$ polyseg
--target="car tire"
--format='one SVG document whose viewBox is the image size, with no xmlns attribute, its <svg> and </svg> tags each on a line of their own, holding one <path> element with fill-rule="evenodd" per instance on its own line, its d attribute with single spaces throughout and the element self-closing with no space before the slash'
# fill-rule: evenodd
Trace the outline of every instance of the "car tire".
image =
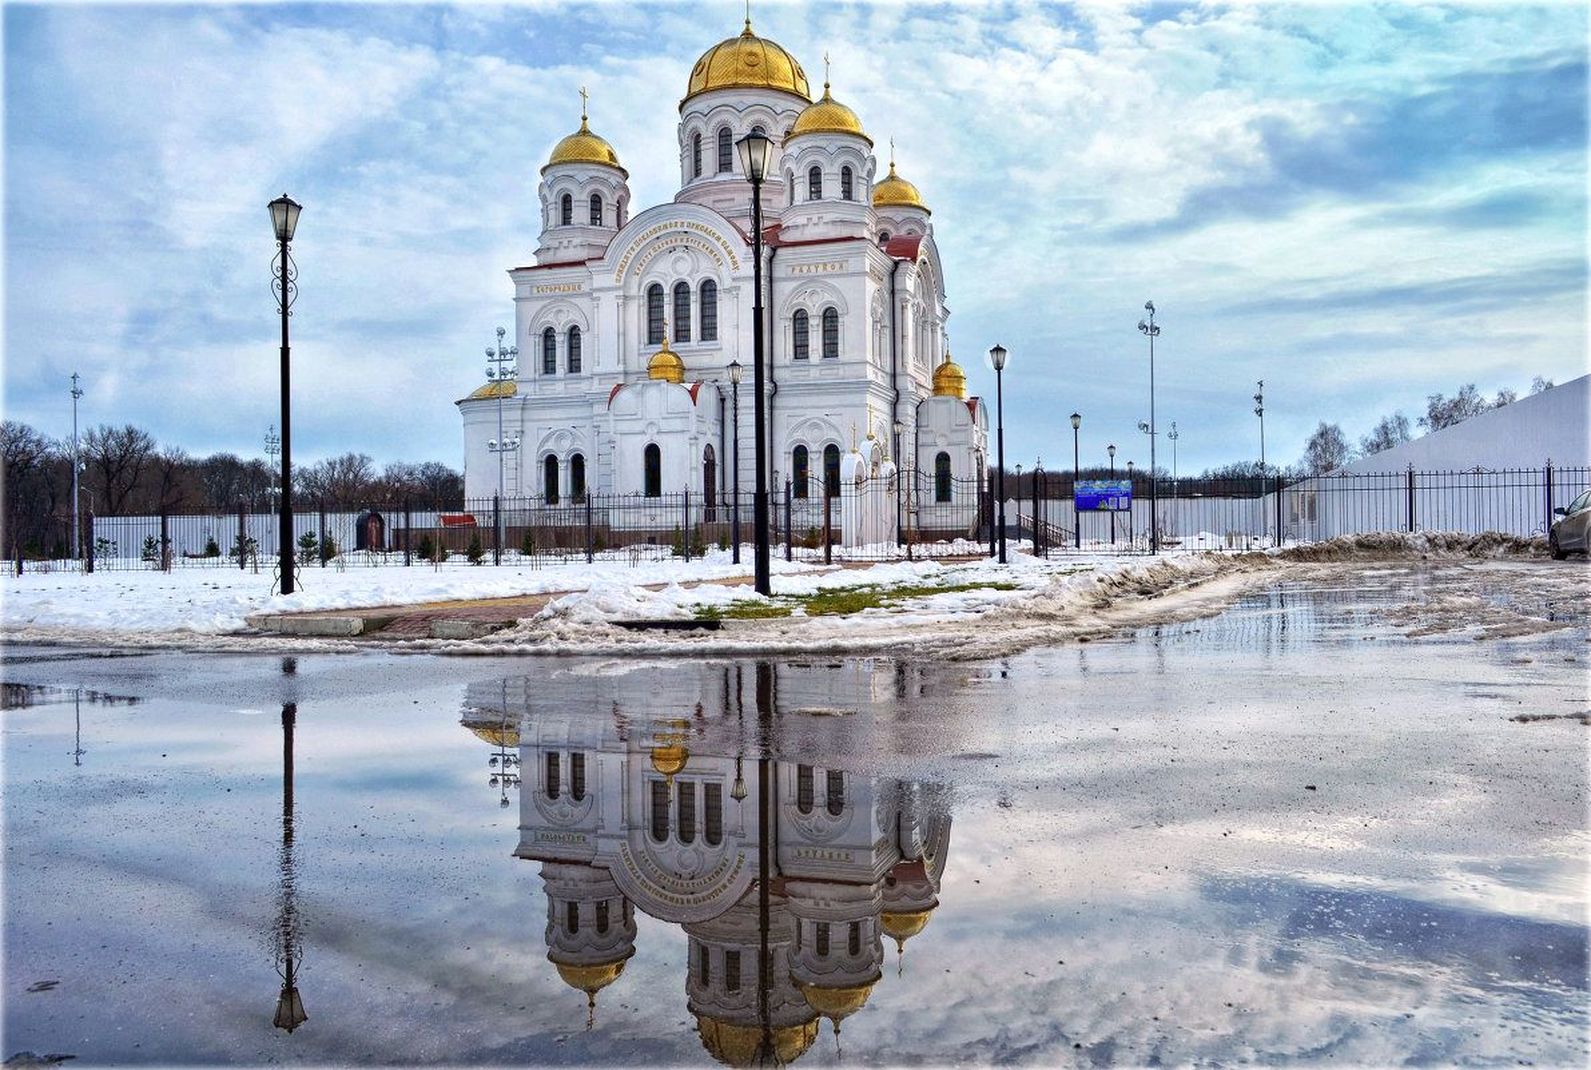
<svg viewBox="0 0 1591 1070">
<path fill-rule="evenodd" d="M 1549 552 L 1554 560 L 1564 560 L 1567 556 L 1567 552 L 1560 547 L 1557 535 L 1555 532 L 1549 534 Z"/>
</svg>

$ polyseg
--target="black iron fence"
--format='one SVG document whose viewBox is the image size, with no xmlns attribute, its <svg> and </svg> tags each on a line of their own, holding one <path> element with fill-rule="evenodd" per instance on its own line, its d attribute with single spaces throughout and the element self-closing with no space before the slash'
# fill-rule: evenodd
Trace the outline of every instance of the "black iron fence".
<svg viewBox="0 0 1591 1070">
<path fill-rule="evenodd" d="M 1132 478 L 1132 507 L 1119 511 L 1075 511 L 1071 476 L 1041 472 L 1006 478 L 1005 525 L 1009 545 L 1048 556 L 1066 553 L 1146 553 L 1157 529 L 1161 549 L 1244 550 L 1321 541 L 1335 536 L 1388 531 L 1498 532 L 1523 537 L 1544 536 L 1556 509 L 1591 487 L 1591 469 L 1548 467 L 1535 469 L 1414 472 L 1229 480 Z M 301 508 L 295 512 L 293 538 L 299 568 L 501 565 L 536 568 L 599 560 L 633 564 L 663 559 L 730 558 L 737 525 L 742 559 L 750 562 L 754 520 L 751 493 L 743 491 L 738 502 L 686 490 L 654 496 L 593 493 L 576 499 L 469 499 L 453 504 L 373 503 L 361 509 Z M 967 480 L 920 472 L 883 473 L 859 483 L 784 485 L 770 493 L 770 532 L 774 555 L 789 560 L 838 562 L 974 556 L 993 553 L 999 518 L 995 477 Z M 227 568 L 270 572 L 280 546 L 277 515 L 241 510 L 234 513 L 178 512 L 147 516 L 87 517 L 83 548 L 97 569 Z M 78 567 L 59 559 L 35 563 L 40 568 Z"/>
</svg>

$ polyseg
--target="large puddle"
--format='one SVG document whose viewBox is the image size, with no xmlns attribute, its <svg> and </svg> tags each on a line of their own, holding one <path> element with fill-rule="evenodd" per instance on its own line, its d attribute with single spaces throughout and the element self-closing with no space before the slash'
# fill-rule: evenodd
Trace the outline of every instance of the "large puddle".
<svg viewBox="0 0 1591 1070">
<path fill-rule="evenodd" d="M 297 657 L 91 656 L 41 648 L 12 649 L 5 672 L 4 1055 L 59 1053 L 90 1063 L 919 1063 L 1153 1064 L 1219 1062 L 1580 1064 L 1588 1051 L 1584 726 L 1560 715 L 1584 712 L 1584 627 L 1486 642 L 1443 635 L 1411 641 L 1383 612 L 1402 578 L 1331 590 L 1281 585 L 1210 619 L 976 665 L 862 660 L 484 661 L 370 654 Z"/>
</svg>

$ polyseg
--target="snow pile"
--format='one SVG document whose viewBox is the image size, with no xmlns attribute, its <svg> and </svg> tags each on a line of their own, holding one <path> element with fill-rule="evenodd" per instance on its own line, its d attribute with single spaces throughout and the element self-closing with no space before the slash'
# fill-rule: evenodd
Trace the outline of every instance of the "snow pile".
<svg viewBox="0 0 1591 1070">
<path fill-rule="evenodd" d="M 1546 538 L 1540 536 L 1528 538 L 1494 531 L 1477 534 L 1458 532 L 1424 531 L 1420 532 L 1381 532 L 1339 536 L 1322 542 L 1291 547 L 1278 553 L 1285 560 L 1320 562 L 1344 561 L 1371 558 L 1477 558 L 1544 557 L 1548 554 Z"/>
</svg>

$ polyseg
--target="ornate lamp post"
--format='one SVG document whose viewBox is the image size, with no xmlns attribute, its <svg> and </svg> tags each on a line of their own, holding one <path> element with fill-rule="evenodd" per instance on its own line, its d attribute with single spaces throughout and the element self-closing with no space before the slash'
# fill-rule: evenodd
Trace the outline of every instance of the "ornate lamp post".
<svg viewBox="0 0 1591 1070">
<path fill-rule="evenodd" d="M 1003 372 L 1009 352 L 1001 345 L 997 344 L 989 350 L 991 363 L 996 373 L 997 387 L 997 487 L 998 507 L 998 561 L 1003 564 L 1007 563 L 1005 498 L 1004 476 L 1005 472 L 1003 436 Z"/>
<path fill-rule="evenodd" d="M 1177 441 L 1180 436 L 1178 431 L 1176 422 L 1172 421 L 1168 434 L 1168 440 L 1171 441 L 1173 450 L 1173 495 L 1176 496 L 1177 492 L 1178 473 L 1177 456 Z"/>
<path fill-rule="evenodd" d="M 754 489 L 754 590 L 763 595 L 771 594 L 767 468 L 765 453 L 767 441 L 765 406 L 765 385 L 762 288 L 762 219 L 760 192 L 771 156 L 772 140 L 755 129 L 736 143 L 742 168 L 752 187 L 751 217 L 754 284 L 753 288 L 754 426 L 756 438 L 754 461 L 756 469 Z"/>
<path fill-rule="evenodd" d="M 81 531 L 79 511 L 79 477 L 80 461 L 78 415 L 78 400 L 85 394 L 79 385 L 80 375 L 74 371 L 71 376 L 70 395 L 72 399 L 73 424 L 72 441 L 72 536 L 69 544 L 73 561 L 81 559 Z"/>
<path fill-rule="evenodd" d="M 1073 488 L 1074 510 L 1074 548 L 1080 550 L 1081 542 L 1081 523 L 1080 516 L 1075 508 L 1076 498 L 1076 485 L 1080 477 L 1079 432 L 1082 416 L 1075 411 L 1070 417 L 1070 421 L 1074 434 L 1074 477 Z"/>
<path fill-rule="evenodd" d="M 485 355 L 488 362 L 486 373 L 488 381 L 495 384 L 493 392 L 496 396 L 498 436 L 488 443 L 488 451 L 496 453 L 498 460 L 498 480 L 494 563 L 500 564 L 506 529 L 503 503 L 505 494 L 505 458 L 508 453 L 516 452 L 520 446 L 520 436 L 504 437 L 504 385 L 517 377 L 517 345 L 504 346 L 506 328 L 499 326 L 496 330 L 497 347 L 485 347 Z"/>
<path fill-rule="evenodd" d="M 1158 553 L 1159 545 L 1159 534 L 1157 508 L 1157 473 L 1155 447 L 1155 401 L 1154 378 L 1154 341 L 1162 329 L 1154 323 L 1156 310 L 1152 300 L 1145 303 L 1144 309 L 1149 313 L 1147 321 L 1140 320 L 1138 328 L 1149 339 L 1150 371 L 1150 395 L 1151 411 L 1148 429 L 1151 440 L 1151 535 L 1150 540 L 1152 553 Z"/>
<path fill-rule="evenodd" d="M 275 264 L 273 290 L 277 299 L 281 331 L 280 361 L 281 423 L 281 498 L 279 510 L 279 552 L 280 592 L 285 595 L 294 593 L 293 525 L 292 508 L 290 408 L 290 357 L 289 320 L 291 307 L 297 295 L 296 270 L 290 256 L 290 246 L 302 207 L 285 194 L 268 204 L 274 233 L 280 252 Z"/>
<path fill-rule="evenodd" d="M 1107 451 L 1109 459 L 1109 469 L 1111 481 L 1114 481 L 1114 461 L 1117 450 L 1116 446 L 1112 443 L 1107 446 Z M 1110 512 L 1110 541 L 1113 546 L 1115 542 L 1115 523 L 1114 519 L 1115 509 L 1113 508 Z"/>
<path fill-rule="evenodd" d="M 1260 472 L 1262 479 L 1266 473 L 1265 450 L 1263 380 L 1257 380 L 1258 389 L 1253 396 L 1254 404 L 1254 414 L 1259 418 L 1260 432 Z"/>
<path fill-rule="evenodd" d="M 740 450 L 738 424 L 738 391 L 744 369 L 738 360 L 732 360 L 727 368 L 732 390 L 732 440 L 731 463 L 732 499 L 731 527 L 732 563 L 740 564 L 741 558 L 740 515 L 740 487 L 739 464 Z"/>
<path fill-rule="evenodd" d="M 290 1033 L 308 1019 L 297 984 L 297 974 L 302 958 L 302 950 L 298 943 L 299 929 L 295 903 L 296 879 L 293 856 L 294 836 L 294 732 L 296 721 L 296 702 L 282 705 L 283 760 L 282 846 L 280 856 L 279 907 L 277 935 L 281 942 L 279 973 L 282 983 L 273 1018 L 273 1026 Z"/>
</svg>

